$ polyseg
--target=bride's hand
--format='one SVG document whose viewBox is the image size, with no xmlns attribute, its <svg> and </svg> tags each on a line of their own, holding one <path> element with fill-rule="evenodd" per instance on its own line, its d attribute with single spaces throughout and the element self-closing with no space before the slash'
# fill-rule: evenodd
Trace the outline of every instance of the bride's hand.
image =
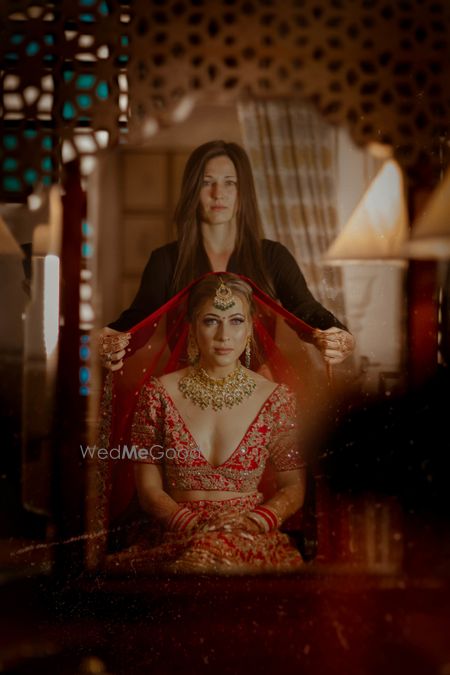
<svg viewBox="0 0 450 675">
<path fill-rule="evenodd" d="M 243 531 L 255 533 L 261 532 L 261 531 L 257 524 L 244 513 L 240 514 L 226 514 L 217 517 L 205 524 L 202 529 L 203 532 L 216 531 L 223 531 L 227 532 L 236 531 Z"/>
<path fill-rule="evenodd" d="M 102 365 L 109 370 L 114 371 L 121 369 L 123 366 L 123 359 L 126 354 L 126 348 L 129 343 L 131 335 L 128 333 L 119 332 L 109 327 L 105 327 L 100 331 L 99 338 L 99 349 Z"/>
</svg>

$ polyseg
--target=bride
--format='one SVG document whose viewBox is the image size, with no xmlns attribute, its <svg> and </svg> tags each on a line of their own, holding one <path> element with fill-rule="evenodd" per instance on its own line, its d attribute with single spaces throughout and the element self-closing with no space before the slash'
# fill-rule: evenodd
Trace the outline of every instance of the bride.
<svg viewBox="0 0 450 675">
<path fill-rule="evenodd" d="M 186 341 L 189 365 L 173 370 L 166 363 L 164 373 L 156 377 L 156 368 L 148 368 L 136 391 L 137 399 L 129 416 L 129 438 L 137 453 L 134 463 L 135 484 L 140 504 L 157 530 L 156 539 L 135 545 L 124 551 L 109 556 L 109 564 L 128 563 L 136 568 L 183 572 L 239 573 L 296 570 L 302 566 L 302 556 L 280 528 L 284 521 L 301 508 L 304 497 L 306 464 L 298 447 L 296 397 L 290 387 L 267 378 L 249 367 L 261 363 L 260 345 L 265 345 L 264 359 L 267 364 L 267 332 L 264 327 L 268 309 L 258 297 L 258 306 L 251 285 L 236 275 L 225 273 L 210 273 L 194 283 L 185 295 L 187 320 L 182 325 L 173 318 L 167 325 L 175 325 L 178 342 Z M 271 465 L 276 477 L 276 491 L 266 501 L 258 488 L 267 463 Z M 280 366 L 280 355 L 275 353 L 273 375 Z M 160 352 L 153 363 L 161 364 Z"/>
</svg>

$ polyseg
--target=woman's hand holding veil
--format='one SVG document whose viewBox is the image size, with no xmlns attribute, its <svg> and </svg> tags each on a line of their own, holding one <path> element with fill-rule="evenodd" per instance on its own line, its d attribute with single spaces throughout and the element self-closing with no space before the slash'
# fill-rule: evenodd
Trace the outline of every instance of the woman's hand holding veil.
<svg viewBox="0 0 450 675">
<path fill-rule="evenodd" d="M 108 327 L 104 327 L 100 333 L 99 338 L 99 351 L 102 364 L 104 367 L 112 371 L 121 369 L 123 365 L 123 359 L 126 353 L 126 348 L 128 345 L 131 337 L 129 333 L 122 333 Z"/>
<path fill-rule="evenodd" d="M 352 352 L 355 346 L 355 340 L 352 334 L 346 331 L 336 327 L 332 327 L 325 330 L 314 329 L 313 338 L 312 342 L 321 353 L 326 363 L 332 365 L 337 365 L 346 359 Z"/>
</svg>

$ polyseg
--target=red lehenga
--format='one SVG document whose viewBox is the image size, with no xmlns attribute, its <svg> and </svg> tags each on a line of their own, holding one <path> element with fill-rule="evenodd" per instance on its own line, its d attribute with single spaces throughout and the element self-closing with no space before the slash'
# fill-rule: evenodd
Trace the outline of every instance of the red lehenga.
<svg viewBox="0 0 450 675">
<path fill-rule="evenodd" d="M 313 329 L 277 305 L 246 278 L 252 286 L 257 312 L 254 322 L 254 336 L 259 346 L 251 367 L 257 371 L 263 363 L 269 367 L 273 380 L 280 383 L 266 400 L 232 454 L 220 466 L 212 466 L 202 454 L 178 410 L 157 376 L 186 366 L 186 307 L 188 287 L 153 315 L 132 330 L 131 350 L 123 370 L 107 378 L 103 400 L 101 446 L 109 448 L 125 444 L 152 451 L 143 461 L 162 463 L 166 490 L 201 490 L 241 492 L 246 496 L 227 499 L 178 502 L 201 515 L 192 530 L 181 532 L 164 531 L 157 523 L 150 523 L 149 528 L 139 542 L 124 550 L 106 555 L 106 570 L 120 570 L 238 574 L 297 571 L 303 566 L 302 557 L 287 535 L 275 529 L 263 534 L 238 529 L 203 531 L 205 524 L 226 513 L 243 514 L 264 501 L 263 493 L 258 490 L 265 467 L 269 463 L 277 472 L 305 467 L 305 460 L 299 449 L 296 404 L 305 400 L 305 391 L 312 380 L 298 375 L 309 359 L 301 354 L 306 350 L 297 335 L 308 336 Z M 110 525 L 129 503 L 135 490 L 132 462 L 109 462 L 109 474 L 103 478 L 103 524 Z M 287 358 L 272 336 L 277 320 L 293 329 L 298 352 Z M 169 448 L 177 449 L 172 455 Z"/>
<path fill-rule="evenodd" d="M 214 467 L 206 460 L 173 402 L 162 385 L 156 378 L 152 378 L 141 390 L 132 428 L 131 443 L 140 449 L 145 448 L 152 456 L 141 461 L 163 464 L 166 489 L 175 488 L 185 490 L 217 490 L 249 493 L 244 497 L 218 500 L 205 500 L 177 502 L 198 513 L 200 517 L 194 530 L 187 533 L 162 532 L 158 542 L 145 548 L 141 543 L 124 552 L 111 557 L 110 564 L 127 561 L 135 568 L 185 572 L 244 573 L 263 571 L 290 571 L 298 569 L 303 563 L 300 553 L 291 544 L 288 536 L 277 530 L 266 533 L 250 533 L 241 530 L 202 532 L 204 524 L 225 512 L 240 514 L 250 510 L 263 501 L 263 496 L 257 489 L 267 461 L 271 462 L 276 472 L 306 466 L 298 450 L 295 417 L 295 397 L 285 385 L 278 385 L 266 400 L 232 454 L 219 466 Z M 161 448 L 165 448 L 164 459 L 158 459 Z"/>
</svg>

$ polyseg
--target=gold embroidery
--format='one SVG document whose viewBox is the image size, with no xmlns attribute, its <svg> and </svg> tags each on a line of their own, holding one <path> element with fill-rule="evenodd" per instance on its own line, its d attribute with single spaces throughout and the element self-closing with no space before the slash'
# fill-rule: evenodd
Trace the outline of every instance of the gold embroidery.
<svg viewBox="0 0 450 675">
<path fill-rule="evenodd" d="M 148 448 L 155 444 L 161 446 L 163 458 L 158 460 L 149 458 L 145 460 L 150 463 L 163 462 L 166 479 L 170 487 L 185 490 L 226 490 L 240 492 L 250 492 L 256 490 L 269 458 L 276 470 L 281 471 L 299 468 L 305 465 L 298 447 L 295 398 L 292 392 L 284 385 L 279 386 L 272 395 L 270 405 L 264 406 L 231 456 L 222 464 L 216 467 L 211 466 L 196 447 L 191 436 L 173 403 L 166 397 L 164 389 L 154 377 L 141 391 L 132 428 L 132 444 Z M 169 455 L 168 449 L 176 450 Z M 191 451 L 197 451 L 197 458 Z"/>
<path fill-rule="evenodd" d="M 264 469 L 264 464 L 251 471 L 245 471 L 219 467 L 214 470 L 209 466 L 179 466 L 167 463 L 165 467 L 165 474 L 168 485 L 183 490 L 223 490 L 238 491 L 234 488 L 239 485 L 239 492 L 251 492 L 255 490 L 262 476 Z"/>
<path fill-rule="evenodd" d="M 193 573 L 234 574 L 261 573 L 278 571 L 291 572 L 301 569 L 303 561 L 299 552 L 292 545 L 287 535 L 275 530 L 268 533 L 256 533 L 244 531 L 238 527 L 229 531 L 202 531 L 202 527 L 209 521 L 222 514 L 241 514 L 251 510 L 263 501 L 261 493 L 254 493 L 248 496 L 218 501 L 206 500 L 179 502 L 180 506 L 186 506 L 197 513 L 199 518 L 193 530 L 188 532 L 163 532 L 159 542 L 154 548 L 137 545 L 120 553 L 109 556 L 107 566 L 111 571 L 120 570 L 122 566 L 131 567 L 136 571 L 160 571 L 176 573 Z"/>
</svg>

